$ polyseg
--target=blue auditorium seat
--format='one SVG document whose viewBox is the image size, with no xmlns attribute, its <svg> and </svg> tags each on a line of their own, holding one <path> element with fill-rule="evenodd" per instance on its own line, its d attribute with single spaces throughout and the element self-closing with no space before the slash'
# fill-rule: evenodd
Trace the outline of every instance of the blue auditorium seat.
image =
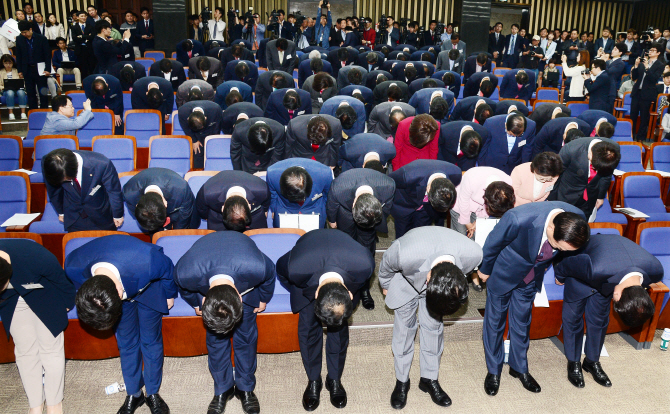
<svg viewBox="0 0 670 414">
<path fill-rule="evenodd" d="M 41 161 L 43 156 L 56 149 L 64 148 L 72 150 L 78 149 L 77 141 L 76 137 L 64 135 L 62 137 L 42 138 L 37 139 L 34 152 L 34 163 L 32 169 L 36 174 L 30 175 L 30 181 L 36 183 L 40 183 L 44 182 L 41 167 Z"/>
<path fill-rule="evenodd" d="M 150 112 L 146 112 L 146 110 L 129 110 L 125 112 L 125 128 L 124 135 L 133 135 L 136 139 L 137 147 L 141 148 L 145 148 L 149 147 L 149 141 L 152 136 L 161 135 L 162 131 L 162 121 L 160 111 Z"/>
<path fill-rule="evenodd" d="M 642 151 L 642 147 L 639 145 L 620 145 L 620 150 L 621 158 L 617 168 L 618 169 L 625 172 L 641 172 L 645 171 L 645 170 L 642 164 L 643 156 Z M 628 124 L 624 122 L 620 122 L 616 125 Z"/>
<path fill-rule="evenodd" d="M 658 170 L 666 172 L 670 172 L 670 144 L 664 143 L 654 143 L 651 148 L 652 154 L 652 169 Z"/>
<path fill-rule="evenodd" d="M 76 134 L 81 148 L 88 148 L 92 147 L 92 142 L 94 137 L 100 135 L 113 135 L 114 131 L 114 113 L 110 110 L 105 110 L 93 109 L 94 117 L 83 127 L 77 130 Z"/>
<path fill-rule="evenodd" d="M 664 271 L 664 275 L 662 281 L 666 286 L 670 286 L 670 245 L 667 240 L 670 240 L 670 227 L 655 227 L 653 228 L 642 228 L 640 232 L 639 245 L 657 258 L 662 264 Z M 663 312 L 670 297 L 670 293 L 666 293 L 662 304 L 661 313 Z"/>
<path fill-rule="evenodd" d="M 185 178 L 188 183 L 191 190 L 194 196 L 197 197 L 198 192 L 204 183 L 217 173 L 216 172 L 210 171 L 205 171 L 201 172 L 199 171 L 197 172 L 191 172 L 187 174 Z M 201 223 L 198 229 L 207 229 L 207 221 L 201 218 Z"/>
<path fill-rule="evenodd" d="M 136 147 L 135 138 L 131 136 L 109 136 L 96 138 L 92 143 L 92 150 L 104 155 L 113 162 L 118 174 L 134 170 L 136 166 Z"/>
<path fill-rule="evenodd" d="M 575 102 L 571 102 L 567 104 L 567 106 L 571 111 L 571 115 L 572 117 L 576 117 L 585 111 L 589 109 L 589 104 L 587 103 Z"/>
<path fill-rule="evenodd" d="M 192 167 L 192 143 L 191 139 L 185 136 L 181 137 L 171 136 L 156 136 L 151 138 L 150 143 L 149 168 L 157 167 L 169 169 L 178 173 L 183 177 Z"/>
<path fill-rule="evenodd" d="M 213 171 L 233 170 L 233 167 L 230 153 L 231 137 L 228 135 L 215 135 L 207 137 L 205 140 L 204 157 L 204 170 Z"/>
<path fill-rule="evenodd" d="M 87 99 L 85 92 L 81 91 L 71 91 L 66 93 L 67 96 L 71 98 L 72 102 L 72 106 L 73 105 L 75 109 L 75 114 L 79 111 L 84 109 L 83 104 Z"/>
<path fill-rule="evenodd" d="M 0 187 L 3 191 L 0 191 L 0 225 L 15 214 L 25 214 L 29 212 L 28 198 L 29 186 L 25 174 L 17 173 L 3 173 L 0 177 Z M 0 232 L 4 232 L 5 228 L 0 226 Z"/>
<path fill-rule="evenodd" d="M 28 129 L 26 137 L 23 142 L 23 147 L 30 148 L 34 147 L 34 138 L 40 135 L 46 119 L 48 113 L 53 112 L 49 109 L 30 110 L 28 114 Z"/>
<path fill-rule="evenodd" d="M 618 142 L 626 142 L 628 141 L 633 142 L 632 135 L 632 123 L 625 121 L 618 121 L 614 128 L 614 134 L 611 139 Z"/>
<path fill-rule="evenodd" d="M 171 117 L 173 127 L 172 128 L 172 134 L 175 135 L 183 135 L 184 133 L 183 129 L 180 124 L 179 121 L 178 117 L 178 113 L 177 111 L 173 111 L 173 113 Z"/>
<path fill-rule="evenodd" d="M 623 181 L 623 201 L 624 207 L 629 207 L 640 211 L 650 216 L 645 220 L 649 222 L 656 221 L 670 221 L 670 213 L 667 213 L 665 206 L 661 198 L 661 192 L 660 183 L 658 177 L 650 174 L 651 175 L 640 175 L 624 176 Z"/>
<path fill-rule="evenodd" d="M 595 222 L 600 223 L 615 223 L 623 225 L 621 226 L 626 226 L 628 222 L 625 215 L 617 212 L 613 212 L 608 197 L 606 197 L 602 206 L 598 210 Z"/>
<path fill-rule="evenodd" d="M 0 136 L 0 171 L 11 171 L 20 168 L 22 149 L 22 141 L 20 137 L 4 136 Z"/>
<path fill-rule="evenodd" d="M 537 90 L 536 95 L 536 99 L 538 100 L 559 101 L 559 90 L 554 88 L 541 88 Z"/>
</svg>

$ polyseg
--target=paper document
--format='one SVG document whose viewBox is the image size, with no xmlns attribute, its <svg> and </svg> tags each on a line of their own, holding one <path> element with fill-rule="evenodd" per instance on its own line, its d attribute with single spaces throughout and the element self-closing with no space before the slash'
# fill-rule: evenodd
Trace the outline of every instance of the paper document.
<svg viewBox="0 0 670 414">
<path fill-rule="evenodd" d="M 16 38 L 20 33 L 18 29 L 18 22 L 13 19 L 8 19 L 2 26 L 0 29 L 0 34 L 12 42 L 15 42 Z"/>
<path fill-rule="evenodd" d="M 613 175 L 617 176 L 621 176 L 626 172 L 621 170 L 615 169 L 614 168 Z"/>
<path fill-rule="evenodd" d="M 601 357 L 609 357 L 609 355 L 606 349 L 604 343 L 600 354 Z M 582 355 L 585 355 L 585 347 L 586 335 L 584 335 L 583 338 L 582 351 Z"/>
<path fill-rule="evenodd" d="M 546 291 L 545 285 L 543 284 L 542 283 L 542 288 L 540 292 L 536 293 L 536 296 L 534 300 L 534 306 L 537 307 L 542 307 L 547 308 L 549 307 L 549 303 Z"/>
<path fill-rule="evenodd" d="M 629 215 L 634 218 L 648 218 L 649 216 L 638 210 L 628 207 L 624 208 L 615 208 L 614 210 L 621 212 L 625 214 Z"/>
<path fill-rule="evenodd" d="M 296 228 L 304 230 L 307 232 L 318 229 L 320 228 L 319 221 L 320 214 L 279 214 L 280 222 L 280 228 Z"/>
<path fill-rule="evenodd" d="M 19 226 L 25 226 L 29 224 L 36 218 L 40 215 L 40 213 L 26 214 L 19 214 L 17 213 L 5 221 L 0 227 Z"/>
<path fill-rule="evenodd" d="M 37 172 L 29 170 L 23 169 L 17 169 L 15 170 L 11 170 L 14 172 L 19 172 L 24 173 L 28 175 L 32 175 L 37 173 Z"/>
<path fill-rule="evenodd" d="M 477 218 L 476 223 L 475 242 L 483 248 L 486 240 L 489 234 L 500 220 L 499 219 L 483 218 Z"/>
<path fill-rule="evenodd" d="M 43 76 L 43 72 L 45 71 L 46 64 L 43 62 L 38 62 L 37 65 L 37 69 L 39 76 Z"/>
</svg>

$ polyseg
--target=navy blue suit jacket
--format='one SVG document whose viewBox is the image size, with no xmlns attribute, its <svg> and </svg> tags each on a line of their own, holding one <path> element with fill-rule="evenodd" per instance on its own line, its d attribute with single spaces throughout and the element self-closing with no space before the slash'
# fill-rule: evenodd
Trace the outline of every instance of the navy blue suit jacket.
<svg viewBox="0 0 670 414">
<path fill-rule="evenodd" d="M 561 209 L 566 212 L 576 213 L 585 218 L 581 210 L 567 203 L 554 201 L 547 201 L 539 203 L 528 203 L 507 211 L 489 235 L 483 248 L 483 260 L 479 270 L 484 274 L 490 276 L 487 282 L 487 289 L 497 295 L 504 295 L 517 287 L 534 267 L 535 276 L 534 281 L 537 291 L 541 290 L 545 270 L 551 265 L 551 260 L 536 263 L 547 218 L 553 209 Z"/>
<path fill-rule="evenodd" d="M 336 117 L 336 112 L 339 106 L 343 102 L 345 102 L 354 109 L 358 119 L 356 121 L 351 129 L 343 129 L 343 133 L 350 137 L 364 132 L 366 123 L 366 112 L 365 105 L 357 99 L 349 96 L 339 96 L 339 95 L 330 98 L 324 102 L 319 113 Z"/>
<path fill-rule="evenodd" d="M 338 58 L 338 53 L 339 49 L 335 49 L 328 52 L 328 60 L 331 64 L 333 75 L 336 79 L 340 68 L 342 67 L 341 62 Z M 346 48 L 348 55 L 346 63 L 345 61 L 345 66 L 356 65 L 358 58 L 358 54 L 354 49 Z"/>
<path fill-rule="evenodd" d="M 531 159 L 541 152 L 553 152 L 558 154 L 563 146 L 563 138 L 565 129 L 569 123 L 577 123 L 579 129 L 588 137 L 593 129 L 588 123 L 578 118 L 570 117 L 562 117 L 551 120 L 545 124 L 541 131 L 535 137 Z"/>
<path fill-rule="evenodd" d="M 463 83 L 466 83 L 469 78 L 472 74 L 477 73 L 476 70 L 477 64 L 476 60 L 477 56 L 472 56 L 467 58 L 464 65 L 463 74 Z M 491 59 L 489 59 L 482 68 L 481 72 L 486 72 L 491 73 L 492 71 Z"/>
<path fill-rule="evenodd" d="M 253 174 L 260 171 L 266 171 L 269 166 L 283 159 L 286 140 L 285 126 L 274 120 L 267 118 L 251 118 L 237 124 L 233 132 L 230 147 L 230 155 L 232 164 L 234 170 L 242 170 Z M 271 147 L 267 149 L 265 153 L 260 155 L 253 152 L 249 143 L 248 132 L 253 125 L 260 122 L 264 123 L 272 130 L 272 142 Z"/>
<path fill-rule="evenodd" d="M 102 262 L 110 263 L 118 269 L 125 292 L 128 300 L 133 300 L 163 314 L 168 314 L 167 299 L 177 297 L 177 288 L 174 282 L 173 275 L 174 264 L 163 252 L 163 248 L 128 235 L 111 235 L 103 237 L 96 238 L 74 250 L 66 258 L 64 267 L 68 276 L 78 289 L 88 279 L 92 277 L 91 267 L 97 263 Z"/>
<path fill-rule="evenodd" d="M 480 152 L 482 147 L 489 139 L 489 131 L 483 126 L 470 121 L 452 121 L 445 127 L 440 128 L 440 132 L 438 154 L 437 158 L 458 166 L 462 171 L 466 171 L 476 166 L 477 162 L 477 157 L 471 159 L 464 156 L 458 157 L 459 145 L 462 130 L 464 126 L 469 126 L 480 135 L 481 141 Z"/>
<path fill-rule="evenodd" d="M 114 76 L 106 74 L 100 74 L 96 75 L 91 75 L 85 78 L 82 82 L 83 89 L 87 99 L 91 99 L 91 105 L 92 109 L 104 109 L 106 107 L 113 111 L 115 115 L 123 116 L 124 111 L 123 100 L 123 92 L 120 81 Z M 91 87 L 92 83 L 99 77 L 103 78 L 107 84 L 109 90 L 105 95 L 99 96 L 92 92 Z"/>
<path fill-rule="evenodd" d="M 524 70 L 528 74 L 529 81 L 519 89 L 515 77 L 519 70 L 523 70 L 523 69 L 517 69 L 506 72 L 500 84 L 500 98 L 513 98 L 522 100 L 526 102 L 529 102 L 535 89 L 536 83 L 535 74 L 532 70 Z"/>
<path fill-rule="evenodd" d="M 181 106 L 178 110 L 178 117 L 180 125 L 184 131 L 184 135 L 191 137 L 193 143 L 200 142 L 204 145 L 205 137 L 212 135 L 217 135 L 221 133 L 223 117 L 221 108 L 213 102 L 204 100 L 202 101 L 190 101 Z M 188 125 L 188 118 L 195 107 L 199 107 L 203 109 L 206 119 L 206 126 L 201 130 L 196 132 L 192 131 Z"/>
<path fill-rule="evenodd" d="M 400 209 L 414 211 L 423 204 L 429 177 L 433 174 L 438 173 L 443 173 L 456 187 L 460 184 L 462 176 L 462 172 L 460 168 L 453 164 L 445 161 L 435 160 L 420 159 L 412 162 L 391 173 L 390 176 L 395 182 L 396 186 L 396 191 L 394 196 L 393 209 L 396 210 Z"/>
<path fill-rule="evenodd" d="M 617 118 L 610 112 L 599 110 L 594 110 L 588 109 L 576 117 L 586 122 L 590 125 L 591 131 L 587 136 L 590 136 L 590 134 L 596 126 L 598 122 L 601 118 L 606 118 L 608 122 L 615 126 L 617 122 Z"/>
<path fill-rule="evenodd" d="M 386 166 L 396 155 L 396 151 L 395 147 L 392 143 L 378 135 L 373 133 L 362 133 L 354 136 L 345 141 L 339 150 L 339 155 L 338 164 L 341 168 L 342 172 L 355 168 L 363 168 L 364 160 L 365 156 L 371 152 L 376 152 L 379 156 L 381 164 Z"/>
<path fill-rule="evenodd" d="M 527 125 L 524 134 L 516 139 L 510 153 L 508 150 L 507 136 L 505 128 L 506 115 L 496 115 L 486 120 L 484 127 L 488 129 L 490 133 L 490 137 L 484 145 L 480 153 L 478 161 L 478 166 L 487 166 L 497 168 L 509 175 L 515 167 L 522 163 L 528 162 L 532 161 L 532 154 L 534 145 L 535 133 L 535 122 L 527 118 Z"/>
<path fill-rule="evenodd" d="M 224 70 L 224 81 L 228 81 L 232 80 L 244 82 L 248 85 L 253 89 L 255 89 L 258 78 L 258 68 L 254 62 L 243 60 L 247 65 L 249 69 L 249 74 L 245 79 L 241 79 L 237 77 L 235 73 L 235 69 L 236 65 L 240 63 L 240 60 L 234 60 L 227 63 Z"/>
<path fill-rule="evenodd" d="M 239 294 L 249 291 L 242 296 L 243 303 L 254 308 L 259 307 L 260 302 L 268 303 L 273 296 L 275 285 L 275 266 L 271 259 L 261 252 L 252 239 L 241 233 L 227 231 L 211 233 L 200 238 L 193 245 L 182 257 L 175 266 L 174 279 L 178 286 L 181 297 L 190 305 L 195 308 L 202 307 L 202 298 L 206 297 L 210 286 L 209 279 L 214 276 L 222 274 L 232 277 Z"/>
<path fill-rule="evenodd" d="M 164 99 L 162 104 L 159 109 L 164 119 L 166 114 L 171 114 L 173 110 L 175 97 L 171 82 L 162 77 L 157 77 L 151 76 L 139 79 L 135 81 L 131 95 L 131 101 L 132 109 L 156 109 L 149 106 L 147 93 L 149 84 L 152 83 L 157 83 Z"/>
<path fill-rule="evenodd" d="M 258 61 L 258 66 L 263 68 L 267 68 L 267 64 L 265 52 L 266 46 L 269 41 L 273 39 L 269 38 L 265 38 L 260 41 L 256 53 L 256 58 Z"/>
<path fill-rule="evenodd" d="M 155 45 L 155 39 L 142 39 L 143 34 L 144 35 L 150 36 L 154 35 L 154 24 L 153 19 L 149 19 L 148 30 L 145 24 L 143 17 L 137 23 L 136 35 L 139 42 L 139 46 L 142 51 L 146 50 L 148 48 L 153 48 Z"/>
<path fill-rule="evenodd" d="M 113 65 L 118 62 L 117 55 L 123 55 L 125 50 L 125 41 L 120 41 L 116 43 L 112 41 L 103 40 L 102 38 L 96 35 L 91 42 L 94 54 L 97 60 L 96 73 L 107 74 Z"/>
<path fill-rule="evenodd" d="M 496 106 L 496 102 L 488 98 L 481 97 L 475 96 L 460 99 L 449 117 L 452 121 L 459 120 L 472 121 L 474 117 L 476 105 L 479 100 L 484 100 L 495 112 Z"/>
<path fill-rule="evenodd" d="M 423 84 L 426 80 L 426 78 L 420 78 L 412 81 L 409 85 L 409 89 L 410 97 L 414 95 L 415 93 L 423 88 Z M 445 88 L 446 90 L 444 83 L 441 79 L 433 79 L 437 84 L 437 88 Z"/>
<path fill-rule="evenodd" d="M 662 281 L 664 270 L 659 260 L 642 247 L 627 238 L 616 235 L 597 234 L 592 236 L 586 246 L 563 260 L 554 267 L 555 277 L 560 283 L 565 283 L 564 298 L 565 302 L 573 302 L 590 296 L 597 291 L 606 297 L 612 296 L 615 287 L 626 274 L 633 272 L 640 272 L 643 276 L 642 286 L 647 287 L 652 283 Z"/>
<path fill-rule="evenodd" d="M 122 218 L 124 214 L 122 190 L 117 172 L 112 162 L 103 155 L 95 152 L 77 150 L 73 151 L 81 156 L 83 163 L 82 171 L 81 194 L 75 189 L 72 183 L 68 182 L 58 187 L 53 187 L 48 183 L 46 183 L 47 192 L 52 205 L 58 214 L 64 214 L 64 226 L 66 230 L 80 217 L 89 219 L 101 228 L 109 227 L 114 218 Z"/>
<path fill-rule="evenodd" d="M 442 71 L 438 71 L 434 73 L 431 77 L 438 80 L 442 81 L 443 76 L 446 72 L 450 72 L 454 75 L 455 81 L 453 84 L 443 86 L 448 89 L 453 93 L 455 97 L 459 96 L 461 88 L 461 74 L 456 72 L 444 70 Z"/>
<path fill-rule="evenodd" d="M 525 102 L 514 100 L 506 99 L 496 103 L 495 115 L 507 114 L 509 110 L 510 106 L 514 105 L 517 109 L 517 111 L 521 112 L 524 116 L 528 117 L 529 113 L 528 107 Z"/>
<path fill-rule="evenodd" d="M 32 46 L 33 60 L 36 64 L 43 61 L 45 64 L 45 71 L 51 72 L 51 50 L 47 38 L 37 33 L 33 33 L 32 40 Z M 21 35 L 16 36 L 16 67 L 19 73 L 22 73 L 25 77 L 29 71 L 29 53 L 30 46 L 27 39 Z"/>
<path fill-rule="evenodd" d="M 485 72 L 473 73 L 464 84 L 463 91 L 463 98 L 477 96 L 480 90 L 480 84 L 484 78 L 488 78 L 493 84 L 495 89 L 498 85 L 498 77 L 490 73 Z"/>
<path fill-rule="evenodd" d="M 609 95 L 609 99 L 612 104 L 617 96 L 617 94 L 621 81 L 621 79 L 625 71 L 626 67 L 626 62 L 620 59 L 613 61 L 607 61 L 607 67 L 606 72 L 609 77 L 611 81 L 611 86 Z"/>
<path fill-rule="evenodd" d="M 359 85 L 349 85 L 339 90 L 338 95 L 347 96 L 352 96 L 357 89 L 362 94 L 364 102 L 366 113 L 366 118 L 369 117 L 370 113 L 372 109 L 374 99 L 373 96 L 373 91 L 369 88 L 365 86 Z"/>
<path fill-rule="evenodd" d="M 594 45 L 594 49 L 596 53 L 600 48 L 604 48 L 604 53 L 609 54 L 610 54 L 614 47 L 615 43 L 615 42 L 612 38 L 608 38 L 606 43 L 604 45 L 603 42 L 603 38 L 601 37 L 597 39 L 596 38 Z"/>
<path fill-rule="evenodd" d="M 23 298 L 30 308 L 40 320 L 55 337 L 63 331 L 68 325 L 67 311 L 72 309 L 75 304 L 75 287 L 67 278 L 57 258 L 45 248 L 38 243 L 25 239 L 1 239 L 0 244 L 0 249 L 9 255 L 13 272 L 10 281 L 13 287 L 0 292 L 0 316 L 8 338 L 10 334 L 10 328 L 16 305 L 19 297 Z M 40 284 L 44 288 L 28 289 L 23 286 L 34 283 Z"/>
<path fill-rule="evenodd" d="M 311 76 L 315 74 L 312 70 L 310 66 L 311 61 L 308 58 L 299 64 L 298 69 L 298 86 L 301 88 L 306 79 Z M 330 62 L 326 60 L 322 59 L 323 67 L 322 71 L 328 73 L 332 75 L 332 66 Z"/>
<path fill-rule="evenodd" d="M 170 80 L 173 88 L 173 91 L 177 91 L 180 85 L 186 81 L 186 77 L 183 65 L 177 60 L 171 60 L 172 68 Z M 163 73 L 160 69 L 160 60 L 151 65 L 149 72 L 149 76 L 153 76 L 164 77 Z"/>
<path fill-rule="evenodd" d="M 284 125 L 287 125 L 291 119 L 287 109 L 283 106 L 283 99 L 286 93 L 290 90 L 294 90 L 298 95 L 300 99 L 300 106 L 295 111 L 293 117 L 294 118 L 301 115 L 312 113 L 312 103 L 310 93 L 302 89 L 290 88 L 285 88 L 274 91 L 271 93 L 266 107 L 263 116 L 274 120 Z"/>
<path fill-rule="evenodd" d="M 239 92 L 242 96 L 244 102 L 253 103 L 253 91 L 251 87 L 247 84 L 243 82 L 236 80 L 230 80 L 220 84 L 216 89 L 216 93 L 214 98 L 214 102 L 218 104 L 222 110 L 228 109 L 225 100 L 227 96 L 230 92 L 233 87 L 238 88 Z"/>
<path fill-rule="evenodd" d="M 344 232 L 324 229 L 311 231 L 300 237 L 294 247 L 277 261 L 277 276 L 284 287 L 290 292 L 291 306 L 293 313 L 298 313 L 315 299 L 316 291 L 319 285 L 319 279 L 325 272 L 335 272 L 342 276 L 345 286 L 354 296 L 353 307 L 357 305 L 359 296 L 358 292 L 368 281 L 374 270 L 375 265 L 373 257 L 368 249 L 364 247 Z"/>
<path fill-rule="evenodd" d="M 585 80 L 584 85 L 588 92 L 589 102 L 589 109 L 594 109 L 608 111 L 613 106 L 613 102 L 610 101 L 610 97 L 612 82 L 606 71 L 604 71 L 593 81 L 590 79 Z"/>
<path fill-rule="evenodd" d="M 189 40 L 193 43 L 192 56 L 189 58 L 188 53 L 182 46 L 183 41 L 178 43 L 176 46 L 176 60 L 180 62 L 183 67 L 188 67 L 189 59 L 193 57 L 206 56 L 206 52 L 202 43 L 196 40 Z"/>
<path fill-rule="evenodd" d="M 54 70 L 56 70 L 60 68 L 63 60 L 63 52 L 59 49 L 53 53 L 52 62 L 52 63 Z M 67 49 L 67 54 L 70 62 L 77 62 L 77 57 L 73 50 Z"/>
<path fill-rule="evenodd" d="M 239 114 L 244 113 L 250 118 L 260 117 L 264 117 L 264 112 L 258 105 L 247 102 L 238 102 L 228 107 L 222 115 L 221 128 L 223 134 L 232 134 Z M 311 100 L 308 100 L 309 104 L 309 109 L 311 112 Z M 281 101 L 279 103 L 281 106 Z M 304 98 L 303 101 L 304 106 Z"/>
<path fill-rule="evenodd" d="M 279 25 L 279 37 L 284 38 L 285 38 L 292 41 L 295 30 L 294 26 L 289 23 L 288 21 L 284 20 L 282 24 Z"/>
<path fill-rule="evenodd" d="M 113 76 L 120 80 L 123 91 L 129 91 L 133 87 L 133 83 L 127 84 L 122 81 L 120 74 L 122 69 L 127 65 L 131 65 L 135 73 L 134 77 L 135 81 L 148 76 L 145 67 L 141 64 L 137 62 L 133 61 L 121 61 L 116 63 L 109 69 L 108 73 Z M 152 76 L 160 76 L 163 80 L 164 78 L 161 72 L 159 75 L 149 75 Z"/>
<path fill-rule="evenodd" d="M 148 185 L 155 185 L 160 188 L 167 203 L 167 215 L 170 219 L 170 223 L 163 228 L 167 230 L 180 229 L 198 228 L 200 224 L 200 220 L 195 211 L 195 197 L 187 182 L 180 175 L 173 171 L 168 169 L 155 167 L 143 170 L 138 173 L 129 180 L 123 187 L 123 194 L 128 210 L 132 217 L 135 217 L 135 208 Z"/>
<path fill-rule="evenodd" d="M 523 49 L 524 40 L 517 32 L 515 40 L 514 49 L 510 51 L 511 44 L 512 34 L 507 35 L 505 38 L 505 48 L 504 55 L 507 56 L 511 51 L 511 56 L 515 64 L 518 64 L 519 60 L 519 55 Z"/>
<path fill-rule="evenodd" d="M 408 103 L 416 109 L 416 115 L 430 113 L 430 103 L 432 94 L 438 91 L 447 102 L 449 107 L 449 110 L 443 119 L 438 121 L 444 124 L 448 122 L 449 118 L 449 114 L 454 107 L 454 96 L 452 92 L 444 88 L 426 88 L 418 91 L 411 96 Z"/>
</svg>

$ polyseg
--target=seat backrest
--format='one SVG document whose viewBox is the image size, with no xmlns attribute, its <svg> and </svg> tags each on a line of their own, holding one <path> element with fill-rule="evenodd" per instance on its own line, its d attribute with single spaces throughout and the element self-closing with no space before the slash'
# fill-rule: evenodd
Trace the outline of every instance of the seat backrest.
<svg viewBox="0 0 670 414">
<path fill-rule="evenodd" d="M 45 139 L 38 139 L 35 144 L 34 157 L 34 162 L 32 170 L 38 173 L 42 173 L 41 166 L 41 158 L 53 150 L 63 148 L 73 150 L 78 149 L 75 141 L 70 138 L 47 138 Z"/>
<path fill-rule="evenodd" d="M 670 256 L 670 243 L 666 242 L 670 239 L 670 227 L 653 227 L 651 228 L 643 228 L 640 233 L 639 245 L 649 252 L 651 254 L 657 257 L 662 256 Z"/>
<path fill-rule="evenodd" d="M 72 104 L 75 108 L 75 112 L 78 112 L 79 110 L 83 110 L 83 104 L 87 99 L 85 93 L 82 91 L 70 91 L 65 94 L 72 99 Z"/>
<path fill-rule="evenodd" d="M 624 137 L 628 138 L 632 141 L 632 124 L 624 120 L 619 120 L 614 127 L 614 132 L 613 139 L 616 137 Z"/>
<path fill-rule="evenodd" d="M 549 100 L 558 101 L 559 99 L 559 91 L 556 89 L 549 89 L 541 88 L 537 90 L 536 95 L 536 99 L 539 100 Z"/>
<path fill-rule="evenodd" d="M 163 251 L 172 261 L 176 265 L 179 260 L 202 235 L 170 235 L 161 237 L 156 241 L 156 245 L 163 247 Z"/>
<path fill-rule="evenodd" d="M 230 152 L 231 139 L 229 136 L 215 135 L 207 137 L 205 141 L 204 166 L 204 170 L 214 171 L 233 170 Z"/>
<path fill-rule="evenodd" d="M 499 87 L 496 87 L 493 92 L 489 98 L 492 100 L 497 101 L 499 100 Z"/>
<path fill-rule="evenodd" d="M 0 136 L 0 171 L 11 171 L 20 168 L 22 153 L 22 143 L 20 137 L 11 138 L 7 136 Z"/>
<path fill-rule="evenodd" d="M 538 100 L 540 99 L 536 100 L 534 105 L 533 108 L 534 110 L 541 106 L 542 105 L 548 103 L 558 103 L 558 101 L 544 100 Z"/>
<path fill-rule="evenodd" d="M 152 136 L 160 135 L 162 132 L 162 124 L 160 112 L 155 110 L 130 110 L 125 113 L 125 131 L 124 135 L 130 135 L 135 136 L 138 147 L 144 148 L 149 147 L 149 141 Z"/>
<path fill-rule="evenodd" d="M 280 258 L 290 250 L 292 249 L 297 241 L 301 236 L 297 234 L 289 233 L 283 234 L 260 234 L 250 235 L 251 239 L 255 242 L 258 248 L 275 263 Z"/>
<path fill-rule="evenodd" d="M 591 235 L 598 234 L 604 234 L 619 235 L 620 237 L 621 233 L 617 229 L 613 228 L 592 228 L 591 231 Z"/>
<path fill-rule="evenodd" d="M 136 59 L 136 61 L 144 66 L 147 73 L 147 75 L 148 75 L 150 67 L 155 61 L 155 59 L 146 57 L 144 58 L 140 58 Z"/>
<path fill-rule="evenodd" d="M 15 214 L 25 214 L 29 212 L 29 200 L 30 186 L 25 174 L 17 173 L 0 173 L 0 188 L 3 188 L 0 192 L 0 224 Z"/>
<path fill-rule="evenodd" d="M 92 150 L 102 154 L 112 161 L 118 173 L 120 173 L 134 170 L 136 167 L 136 150 L 134 137 L 130 136 L 121 136 L 107 137 L 103 136 L 94 138 L 92 146 Z"/>
<path fill-rule="evenodd" d="M 586 103 L 574 102 L 568 103 L 568 107 L 571 111 L 571 115 L 572 117 L 576 117 L 582 113 L 589 109 L 589 105 Z"/>
<path fill-rule="evenodd" d="M 47 114 L 53 111 L 49 110 L 30 110 L 28 116 L 28 129 L 26 137 L 24 141 L 24 147 L 33 147 L 34 138 L 40 135 L 45 122 Z"/>
<path fill-rule="evenodd" d="M 160 167 L 169 169 L 179 173 L 184 174 L 192 168 L 192 160 L 191 162 L 192 152 L 190 142 L 190 138 L 186 137 L 175 137 L 155 136 L 151 137 L 150 144 L 149 167 Z"/>
<path fill-rule="evenodd" d="M 196 196 L 202 185 L 214 175 L 217 173 L 213 171 L 198 171 L 196 172 L 189 172 L 185 177 L 194 196 Z"/>
<path fill-rule="evenodd" d="M 67 242 L 65 246 L 64 252 L 64 256 L 66 259 L 68 255 L 74 250 L 82 246 L 92 240 L 96 238 L 94 237 L 77 237 L 79 238 L 74 238 L 68 241 Z"/>
<path fill-rule="evenodd" d="M 660 183 L 657 177 L 652 175 L 634 175 L 623 178 L 623 189 L 624 207 L 631 207 L 647 214 L 654 213 L 665 213 L 666 211 L 661 198 Z"/>
<path fill-rule="evenodd" d="M 640 171 L 644 171 L 642 164 L 642 152 L 640 147 L 636 145 L 620 145 L 620 150 L 621 158 L 617 169 L 627 172 Z"/>
<path fill-rule="evenodd" d="M 160 51 L 145 51 L 144 56 L 146 58 L 153 58 L 155 62 L 156 61 L 159 61 L 165 58 L 165 56 L 164 52 Z"/>
<path fill-rule="evenodd" d="M 177 134 L 183 134 L 184 131 L 179 122 L 178 113 L 178 111 L 173 111 L 171 119 L 172 119 L 172 133 L 176 135 Z"/>
<path fill-rule="evenodd" d="M 652 168 L 658 170 L 663 171 L 670 172 L 670 144 L 660 143 L 652 144 Z"/>
<path fill-rule="evenodd" d="M 625 92 L 623 98 L 623 105 L 627 105 L 630 106 L 632 99 L 631 93 L 629 92 Z"/>
<path fill-rule="evenodd" d="M 110 110 L 103 110 L 93 109 L 94 117 L 85 126 L 76 131 L 80 147 L 84 147 L 88 148 L 92 147 L 92 143 L 93 137 L 100 135 L 112 135 L 114 132 L 114 113 Z"/>
<path fill-rule="evenodd" d="M 128 111 L 132 109 L 131 91 L 124 91 L 123 94 L 123 98 L 124 116 L 127 111 Z"/>
</svg>

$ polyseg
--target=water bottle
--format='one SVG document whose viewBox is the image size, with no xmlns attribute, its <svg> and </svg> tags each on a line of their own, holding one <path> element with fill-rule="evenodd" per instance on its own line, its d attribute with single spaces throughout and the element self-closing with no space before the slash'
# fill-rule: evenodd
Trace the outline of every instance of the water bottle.
<svg viewBox="0 0 670 414">
<path fill-rule="evenodd" d="M 126 390 L 125 384 L 116 382 L 106 387 L 105 388 L 105 392 L 107 395 L 111 395 L 116 393 L 121 392 Z"/>
<path fill-rule="evenodd" d="M 667 351 L 670 343 L 670 328 L 665 328 L 663 333 L 661 337 L 661 341 L 660 348 L 663 351 Z"/>
<path fill-rule="evenodd" d="M 505 340 L 504 343 L 504 363 L 508 364 L 510 345 L 510 340 Z"/>
</svg>

